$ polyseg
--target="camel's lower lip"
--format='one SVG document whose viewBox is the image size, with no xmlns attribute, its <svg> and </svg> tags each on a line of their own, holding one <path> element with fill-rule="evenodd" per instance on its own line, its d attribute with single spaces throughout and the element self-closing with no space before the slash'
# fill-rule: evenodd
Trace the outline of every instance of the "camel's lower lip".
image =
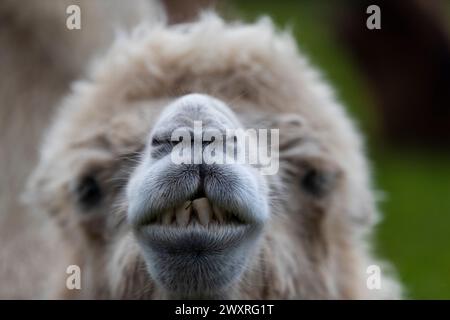
<svg viewBox="0 0 450 320">
<path fill-rule="evenodd" d="M 236 246 L 253 233 L 254 230 L 259 229 L 257 226 L 248 224 L 227 223 L 225 224 L 208 224 L 206 227 L 199 224 L 193 224 L 183 227 L 172 225 L 151 224 L 140 227 L 137 231 L 138 238 L 144 238 L 147 245 L 157 251 L 163 251 L 167 254 L 171 253 L 178 254 L 180 253 L 189 254 L 189 252 L 202 252 L 206 253 L 210 251 L 223 251 Z"/>
<path fill-rule="evenodd" d="M 261 233 L 262 225 L 250 224 L 231 225 L 227 224 L 218 225 L 178 227 L 179 226 L 168 226 L 157 224 L 151 224 L 135 229 L 135 234 L 143 249 L 143 253 L 150 275 L 163 287 L 173 293 L 186 294 L 204 294 L 208 292 L 218 292 L 227 286 L 243 272 L 243 267 L 251 249 Z"/>
</svg>

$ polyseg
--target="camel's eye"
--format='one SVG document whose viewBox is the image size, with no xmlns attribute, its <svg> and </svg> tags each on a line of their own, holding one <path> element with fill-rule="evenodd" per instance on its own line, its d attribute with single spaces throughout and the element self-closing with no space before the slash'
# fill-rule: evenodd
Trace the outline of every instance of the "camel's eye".
<svg viewBox="0 0 450 320">
<path fill-rule="evenodd" d="M 76 189 L 76 193 L 77 199 L 79 203 L 85 211 L 86 210 L 91 209 L 100 203 L 102 198 L 102 192 L 100 187 L 97 181 L 94 177 L 90 176 L 85 176 L 79 183 Z"/>
<path fill-rule="evenodd" d="M 331 185 L 332 180 L 330 176 L 324 172 L 322 172 L 314 168 L 309 168 L 304 175 L 301 180 L 301 184 L 302 188 L 314 196 L 322 196 L 326 194 L 329 189 Z"/>
</svg>

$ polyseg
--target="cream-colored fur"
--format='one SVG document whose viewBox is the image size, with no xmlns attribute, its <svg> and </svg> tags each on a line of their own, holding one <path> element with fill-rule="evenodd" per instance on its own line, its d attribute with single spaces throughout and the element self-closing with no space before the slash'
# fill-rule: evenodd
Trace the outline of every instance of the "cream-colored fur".
<svg viewBox="0 0 450 320">
<path fill-rule="evenodd" d="M 94 219 L 81 214 L 74 200 L 73 183 L 88 171 L 100 171 L 108 191 L 126 184 L 127 176 L 118 182 L 113 179 L 120 168 L 130 172 L 134 167 L 124 160 L 141 150 L 157 117 L 167 104 L 180 95 L 193 92 L 206 93 L 225 101 L 247 126 L 263 126 L 280 128 L 280 174 L 269 179 L 273 192 L 272 215 L 261 244 L 240 281 L 235 283 L 228 296 L 235 298 L 399 298 L 399 287 L 384 264 L 372 258 L 369 236 L 377 217 L 369 173 L 360 136 L 321 76 L 298 51 L 290 34 L 277 32 L 267 18 L 253 24 L 226 23 L 214 15 L 207 14 L 194 24 L 169 27 L 163 25 L 138 27 L 132 34 L 118 37 L 110 50 L 92 66 L 87 79 L 78 81 L 60 107 L 42 145 L 39 163 L 29 183 L 26 197 L 29 207 L 39 215 L 52 216 L 62 232 L 60 245 L 69 253 L 67 260 L 61 253 L 61 265 L 79 264 L 84 272 L 83 290 L 75 292 L 66 291 L 63 269 L 53 270 L 61 276 L 50 289 L 60 288 L 56 297 L 115 298 L 158 298 L 166 296 L 145 272 L 138 247 L 123 219 L 127 209 L 121 193 L 112 191 L 109 200 L 114 205 Z M 335 181 L 325 195 L 317 197 L 305 194 L 298 182 L 310 167 L 332 176 Z M 368 290 L 366 286 L 366 268 L 373 264 L 381 265 L 383 271 L 382 290 Z"/>
<path fill-rule="evenodd" d="M 139 21 L 145 20 L 154 21 L 161 15 L 161 10 L 155 2 L 144 0 L 135 1 L 135 6 L 126 6 L 122 0 L 57 0 L 3 0 L 0 4 L 0 64 L 1 76 L 0 93 L 0 144 L 3 150 L 0 154 L 0 241 L 0 297 L 12 297 L 27 298 L 44 297 L 42 287 L 52 275 L 48 270 L 47 263 L 55 264 L 49 252 L 55 250 L 50 238 L 52 226 L 47 223 L 46 217 L 32 215 L 21 205 L 20 196 L 25 186 L 25 182 L 36 162 L 41 138 L 44 130 L 48 125 L 54 108 L 70 87 L 70 83 L 84 72 L 92 58 L 109 45 L 116 31 L 129 28 Z M 82 12 L 82 29 L 70 31 L 66 27 L 66 7 L 72 4 L 80 5 Z"/>
</svg>

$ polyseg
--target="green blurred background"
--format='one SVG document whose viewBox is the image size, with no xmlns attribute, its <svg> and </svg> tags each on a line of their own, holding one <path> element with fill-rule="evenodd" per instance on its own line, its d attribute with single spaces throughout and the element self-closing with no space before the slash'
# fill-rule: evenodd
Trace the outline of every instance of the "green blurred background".
<svg viewBox="0 0 450 320">
<path fill-rule="evenodd" d="M 297 40 L 300 48 L 310 59 L 312 63 L 319 67 L 335 89 L 338 97 L 346 107 L 366 137 L 368 155 L 372 162 L 375 185 L 384 195 L 379 205 L 383 218 L 376 233 L 376 249 L 380 256 L 387 258 L 396 268 L 398 275 L 405 287 L 406 297 L 414 299 L 450 299 L 450 155 L 447 141 L 438 137 L 433 138 L 435 143 L 428 144 L 426 140 L 416 144 L 408 142 L 396 141 L 383 132 L 383 117 L 377 104 L 374 90 L 363 71 L 357 64 L 351 51 L 343 45 L 336 34 L 335 13 L 342 1 L 255 1 L 233 0 L 231 10 L 232 17 L 239 17 L 251 22 L 262 15 L 269 15 L 280 28 L 290 27 Z M 445 6 L 445 21 L 450 21 L 450 1 Z M 361 15 L 364 22 L 368 15 L 362 10 Z M 383 29 L 383 8 L 381 4 L 382 24 Z M 410 121 L 405 113 L 403 121 Z M 406 77 L 415 77 L 409 73 Z M 450 108 L 450 103 L 443 108 Z M 422 105 L 425 111 L 428 106 Z"/>
</svg>

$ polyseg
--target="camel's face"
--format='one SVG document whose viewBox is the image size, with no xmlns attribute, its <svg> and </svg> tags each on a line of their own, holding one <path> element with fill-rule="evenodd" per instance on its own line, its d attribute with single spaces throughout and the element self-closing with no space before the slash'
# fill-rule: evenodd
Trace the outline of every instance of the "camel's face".
<svg viewBox="0 0 450 320">
<path fill-rule="evenodd" d="M 40 163 L 29 183 L 28 195 L 33 208 L 50 213 L 61 225 L 62 234 L 73 256 L 66 264 L 80 264 L 83 280 L 81 297 L 159 298 L 164 297 L 312 298 L 364 297 L 366 258 L 362 238 L 373 217 L 374 209 L 368 182 L 367 172 L 358 137 L 328 90 L 313 71 L 298 57 L 292 39 L 277 35 L 265 22 L 249 26 L 230 26 L 215 18 L 206 18 L 190 27 L 149 30 L 117 45 L 94 72 L 90 80 L 79 83 L 65 102 L 44 143 Z M 212 145 L 211 132 L 222 134 L 229 128 L 279 129 L 279 169 L 265 176 L 252 163 L 228 162 L 217 164 L 208 162 L 208 153 L 202 152 Z M 188 141 L 195 140 L 188 150 L 194 149 L 199 138 L 200 157 L 194 163 L 176 162 L 172 156 Z M 234 141 L 234 137 L 225 135 L 223 141 Z M 201 129 L 196 131 L 196 121 L 201 121 Z M 171 139 L 173 134 L 184 139 Z"/>
<path fill-rule="evenodd" d="M 42 170 L 46 171 L 37 183 L 41 184 L 40 198 L 47 211 L 54 212 L 76 254 L 74 262 L 87 270 L 84 287 L 97 297 L 104 294 L 131 297 L 205 297 L 226 297 L 237 287 L 244 276 L 268 267 L 273 262 L 261 260 L 262 239 L 277 236 L 272 229 L 280 228 L 291 248 L 295 248 L 301 259 L 308 261 L 324 240 L 318 229 L 338 174 L 337 169 L 307 142 L 304 147 L 304 154 L 292 152 L 305 137 L 300 116 L 292 115 L 285 117 L 265 111 L 264 117 L 249 118 L 248 113 L 234 112 L 226 103 L 207 95 L 191 94 L 177 99 L 133 103 L 115 108 L 108 105 L 112 112 L 94 116 L 89 108 L 82 108 L 70 115 L 69 122 L 54 125 L 64 125 L 68 138 L 62 141 L 60 137 L 49 136 L 50 144 L 61 144 L 61 155 L 66 161 L 48 158 Z M 213 130 L 222 134 L 227 129 L 241 128 L 243 123 L 251 123 L 254 128 L 280 128 L 280 170 L 274 175 L 266 176 L 249 164 L 241 163 L 209 164 L 175 164 L 172 156 L 177 145 L 171 138 L 177 130 L 186 130 L 194 140 L 197 133 L 202 139 Z M 194 132 L 194 121 L 202 121 L 202 132 Z M 76 130 L 81 120 L 86 132 Z M 207 144 L 203 141 L 202 152 Z M 51 188 L 47 194 L 44 188 Z"/>
</svg>

